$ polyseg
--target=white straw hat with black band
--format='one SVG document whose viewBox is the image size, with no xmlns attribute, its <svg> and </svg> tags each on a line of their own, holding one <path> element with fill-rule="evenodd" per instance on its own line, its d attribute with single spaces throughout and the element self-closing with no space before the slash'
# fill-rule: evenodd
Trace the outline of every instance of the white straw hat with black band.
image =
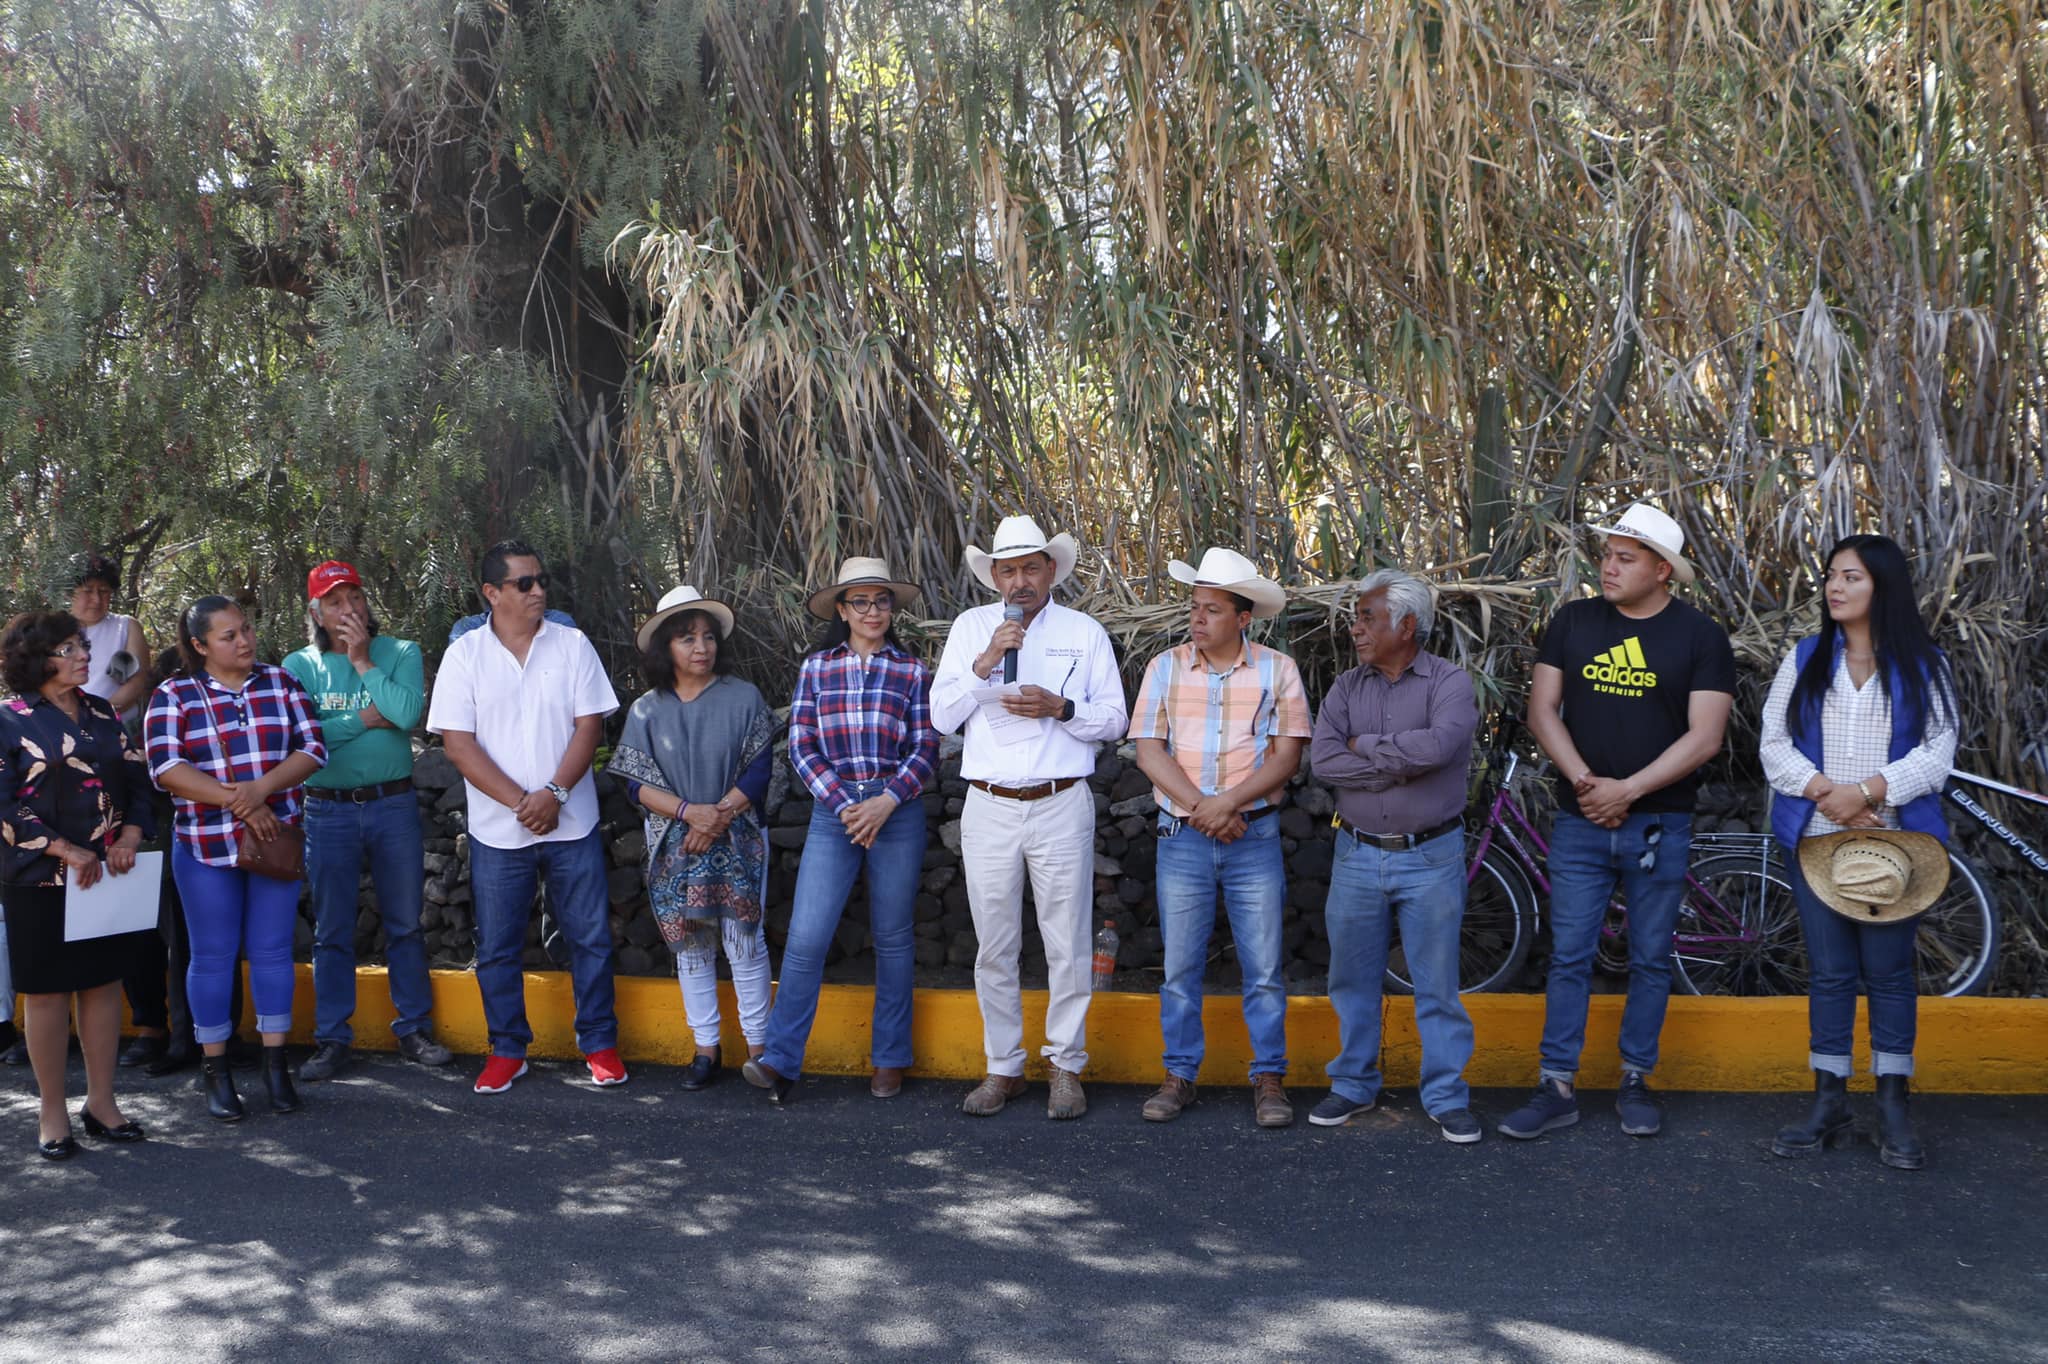
<svg viewBox="0 0 2048 1364">
<path fill-rule="evenodd" d="M 1610 525 L 1591 526 L 1596 534 L 1625 536 L 1644 543 L 1671 564 L 1673 581 L 1688 585 L 1695 580 L 1695 571 L 1683 554 L 1685 539 L 1684 531 L 1673 518 L 1652 504 L 1640 502 L 1629 507 L 1620 520 Z"/>
<path fill-rule="evenodd" d="M 689 610 L 703 611 L 718 623 L 721 639 L 729 637 L 734 627 L 735 617 L 733 610 L 725 603 L 705 597 L 694 587 L 686 584 L 672 589 L 661 598 L 653 615 L 638 629 L 637 642 L 642 651 L 646 649 L 659 626 L 670 617 Z"/>
<path fill-rule="evenodd" d="M 964 559 L 969 569 L 983 585 L 993 591 L 999 590 L 992 577 L 992 565 L 995 561 L 1042 552 L 1050 557 L 1055 567 L 1054 587 L 1072 574 L 1078 555 L 1078 546 L 1070 534 L 1062 533 L 1049 539 L 1031 516 L 1012 516 L 1004 519 L 998 527 L 990 550 L 985 552 L 972 544 L 965 548 Z"/>
<path fill-rule="evenodd" d="M 835 604 L 842 594 L 854 588 L 867 587 L 891 592 L 896 608 L 900 610 L 916 602 L 921 596 L 921 588 L 895 577 L 887 560 L 879 557 L 851 556 L 843 562 L 834 583 L 811 594 L 806 605 L 813 616 L 828 621 L 836 618 Z"/>
</svg>

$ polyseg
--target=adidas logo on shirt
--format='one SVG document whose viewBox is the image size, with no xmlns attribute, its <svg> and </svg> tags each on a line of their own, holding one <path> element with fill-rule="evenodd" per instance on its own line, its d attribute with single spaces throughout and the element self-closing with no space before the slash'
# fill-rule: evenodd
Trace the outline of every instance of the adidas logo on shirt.
<svg viewBox="0 0 2048 1364">
<path fill-rule="evenodd" d="M 1616 695 L 1639 697 L 1657 685 L 1657 673 L 1649 671 L 1638 637 L 1631 636 L 1616 646 L 1596 656 L 1582 670 L 1582 676 L 1596 684 L 1595 691 Z"/>
</svg>

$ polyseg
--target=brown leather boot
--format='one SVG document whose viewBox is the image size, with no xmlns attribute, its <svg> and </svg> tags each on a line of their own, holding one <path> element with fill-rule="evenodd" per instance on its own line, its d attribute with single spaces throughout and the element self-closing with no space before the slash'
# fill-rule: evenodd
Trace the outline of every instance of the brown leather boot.
<svg viewBox="0 0 2048 1364">
<path fill-rule="evenodd" d="M 878 1098 L 894 1098 L 901 1092 L 905 1071 L 903 1067 L 874 1067 L 871 1078 L 871 1095 Z"/>
<path fill-rule="evenodd" d="M 1264 1073 L 1253 1077 L 1253 1101 L 1257 1125 L 1263 1128 L 1283 1128 L 1291 1125 L 1295 1118 L 1295 1113 L 1284 1089 L 1281 1075 Z"/>
<path fill-rule="evenodd" d="M 1077 1074 L 1052 1066 L 1047 1111 L 1048 1119 L 1065 1120 L 1078 1118 L 1087 1111 L 1087 1102 Z"/>
<path fill-rule="evenodd" d="M 1154 1095 L 1146 1100 L 1141 1110 L 1142 1119 L 1152 1122 L 1167 1122 L 1176 1119 L 1185 1109 L 1193 1106 L 1197 1101 L 1196 1085 L 1192 1082 L 1169 1074 Z"/>
<path fill-rule="evenodd" d="M 1026 1088 L 1024 1077 L 988 1074 L 981 1083 L 965 1097 L 961 1106 L 963 1113 L 974 1116 L 992 1116 L 1001 1111 L 1008 1101 L 1023 1094 Z"/>
</svg>

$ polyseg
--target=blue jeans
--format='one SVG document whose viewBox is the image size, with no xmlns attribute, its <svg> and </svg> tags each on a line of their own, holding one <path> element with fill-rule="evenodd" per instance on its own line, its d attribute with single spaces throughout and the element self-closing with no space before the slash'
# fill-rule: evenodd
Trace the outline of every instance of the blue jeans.
<svg viewBox="0 0 2048 1364">
<path fill-rule="evenodd" d="M 401 1038 L 428 1026 L 432 1004 L 425 947 L 420 931 L 424 869 L 417 792 L 409 791 L 363 803 L 320 798 L 308 787 L 305 820 L 307 876 L 315 918 L 313 966 L 317 1042 L 353 1043 L 351 1020 L 356 1001 L 356 932 L 359 870 L 367 858 L 386 935 L 389 988 L 396 1015 L 391 1031 Z"/>
<path fill-rule="evenodd" d="M 1858 986 L 1867 993 L 1873 1074 L 1911 1076 L 1917 1023 L 1916 943 L 1919 917 L 1888 923 L 1858 923 L 1829 909 L 1809 888 L 1795 854 L 1784 858 L 1799 913 L 1809 960 L 1810 1067 L 1844 1077 L 1849 1076 Z"/>
<path fill-rule="evenodd" d="M 803 848 L 778 986 L 768 1024 L 763 1062 L 783 1077 L 798 1077 L 816 1012 L 825 959 L 855 880 L 865 868 L 875 960 L 875 991 L 872 1017 L 871 1058 L 873 1067 L 909 1067 L 912 1061 L 911 1026 L 915 904 L 927 839 L 926 811 L 922 800 L 913 800 L 894 811 L 878 832 L 871 848 L 854 845 L 837 815 L 822 803 L 814 808 Z M 883 781 L 851 784 L 857 801 L 881 793 Z"/>
<path fill-rule="evenodd" d="M 1391 852 L 1339 832 L 1325 913 L 1330 952 L 1328 992 L 1340 1024 L 1340 1052 L 1327 1068 L 1333 1092 L 1356 1103 L 1373 1103 L 1381 1087 L 1382 990 L 1392 929 L 1397 923 L 1414 989 L 1414 1004 L 1422 1055 L 1421 1101 L 1432 1116 L 1468 1107 L 1470 1094 L 1462 1073 L 1474 1051 L 1474 1030 L 1459 996 L 1459 934 L 1466 901 L 1466 872 L 1462 830 L 1453 830 L 1412 849 Z"/>
<path fill-rule="evenodd" d="M 1242 976 L 1242 1009 L 1253 1052 L 1250 1075 L 1286 1073 L 1285 991 L 1281 973 L 1282 917 L 1286 878 L 1276 816 L 1248 821 L 1246 833 L 1232 844 L 1220 843 L 1187 824 L 1169 835 L 1163 819 L 1158 840 L 1155 889 L 1164 944 L 1165 979 L 1159 994 L 1165 1069 L 1169 1074 L 1193 1082 L 1204 1057 L 1202 981 L 1215 918 L 1217 892 L 1220 885 Z"/>
<path fill-rule="evenodd" d="M 578 1049 L 586 1054 L 616 1046 L 617 1030 L 613 973 L 614 952 L 608 917 L 607 875 L 600 829 L 577 840 L 543 842 L 516 849 L 498 849 L 471 838 L 469 844 L 477 939 L 476 970 L 493 1056 L 523 1058 L 533 1037 L 525 1011 L 522 953 L 539 878 L 546 878 L 550 911 L 569 947 Z"/>
<path fill-rule="evenodd" d="M 295 974 L 292 951 L 301 881 L 284 882 L 231 867 L 217 867 L 200 862 L 182 843 L 174 842 L 171 856 L 173 876 L 185 912 L 191 951 L 186 988 L 197 1043 L 224 1043 L 232 1034 L 235 1022 L 229 1014 L 237 956 L 246 956 L 259 1033 L 283 1033 L 291 1029 Z"/>
<path fill-rule="evenodd" d="M 1617 829 L 1605 829 L 1580 816 L 1560 811 L 1556 817 L 1549 856 L 1553 953 L 1548 976 L 1545 1022 L 1540 1053 L 1542 1078 L 1574 1082 L 1584 1041 L 1592 964 L 1605 912 L 1618 884 L 1625 897 L 1630 979 L 1618 1041 L 1623 1068 L 1646 1075 L 1654 1070 L 1671 984 L 1670 954 L 1683 896 L 1692 827 L 1691 814 L 1631 814 Z M 1653 848 L 1649 837 L 1653 827 L 1662 830 Z"/>
</svg>

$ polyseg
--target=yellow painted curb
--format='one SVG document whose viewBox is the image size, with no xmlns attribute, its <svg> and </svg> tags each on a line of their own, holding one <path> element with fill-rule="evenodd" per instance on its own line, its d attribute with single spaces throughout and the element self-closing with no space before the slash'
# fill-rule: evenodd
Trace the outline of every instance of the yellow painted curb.
<svg viewBox="0 0 2048 1364">
<path fill-rule="evenodd" d="M 1803 997 L 1744 999 L 1673 996 L 1662 1037 L 1658 1085 L 1675 1090 L 1778 1091 L 1808 1089 L 1806 1001 Z M 1916 1088 L 1951 1093 L 2048 1093 L 2048 999 L 1922 999 L 1919 1008 Z M 1545 1005 L 1542 995 L 1465 995 L 1476 1033 L 1476 1051 L 1465 1075 L 1475 1087 L 1532 1086 Z M 1161 1077 L 1157 995 L 1104 992 L 1090 1005 L 1088 1077 L 1111 1083 L 1153 1083 Z M 916 1075 L 969 1080 L 984 1073 L 980 1017 L 972 990 L 919 989 L 912 1006 Z M 696 1050 L 675 979 L 619 976 L 616 985 L 621 1052 L 629 1060 L 680 1065 Z M 811 1074 L 866 1074 L 873 991 L 869 986 L 826 985 L 804 1065 Z M 1324 1065 L 1339 1049 L 1336 1017 L 1326 996 L 1294 996 L 1288 1000 L 1287 1030 L 1293 1083 L 1315 1087 L 1325 1081 Z M 529 972 L 524 979 L 535 1057 L 575 1057 L 574 1004 L 566 972 Z M 479 992 L 470 972 L 433 971 L 436 1036 L 458 1052 L 480 1054 L 489 1050 Z M 1235 996 L 1211 995 L 1204 1008 L 1208 1054 L 1199 1079 L 1210 1084 L 1244 1084 L 1251 1052 Z M 1590 1087 L 1612 1087 L 1618 1080 L 1616 1041 L 1624 996 L 1596 994 L 1591 1001 L 1581 1080 Z M 1412 1087 L 1417 1083 L 1420 1052 L 1410 999 L 1388 995 L 1382 1009 L 1385 1083 Z M 358 1047 L 392 1049 L 392 1011 L 384 969 L 361 968 L 354 1026 Z M 1024 992 L 1029 1075 L 1042 1076 L 1044 991 Z M 314 1006 L 309 966 L 301 964 L 295 1003 L 293 1041 L 311 1043 Z M 735 1066 L 746 1056 L 729 983 L 722 983 L 725 1057 Z M 1857 1051 L 1858 1082 L 1867 1087 L 1867 1033 L 1859 1016 Z"/>
</svg>

